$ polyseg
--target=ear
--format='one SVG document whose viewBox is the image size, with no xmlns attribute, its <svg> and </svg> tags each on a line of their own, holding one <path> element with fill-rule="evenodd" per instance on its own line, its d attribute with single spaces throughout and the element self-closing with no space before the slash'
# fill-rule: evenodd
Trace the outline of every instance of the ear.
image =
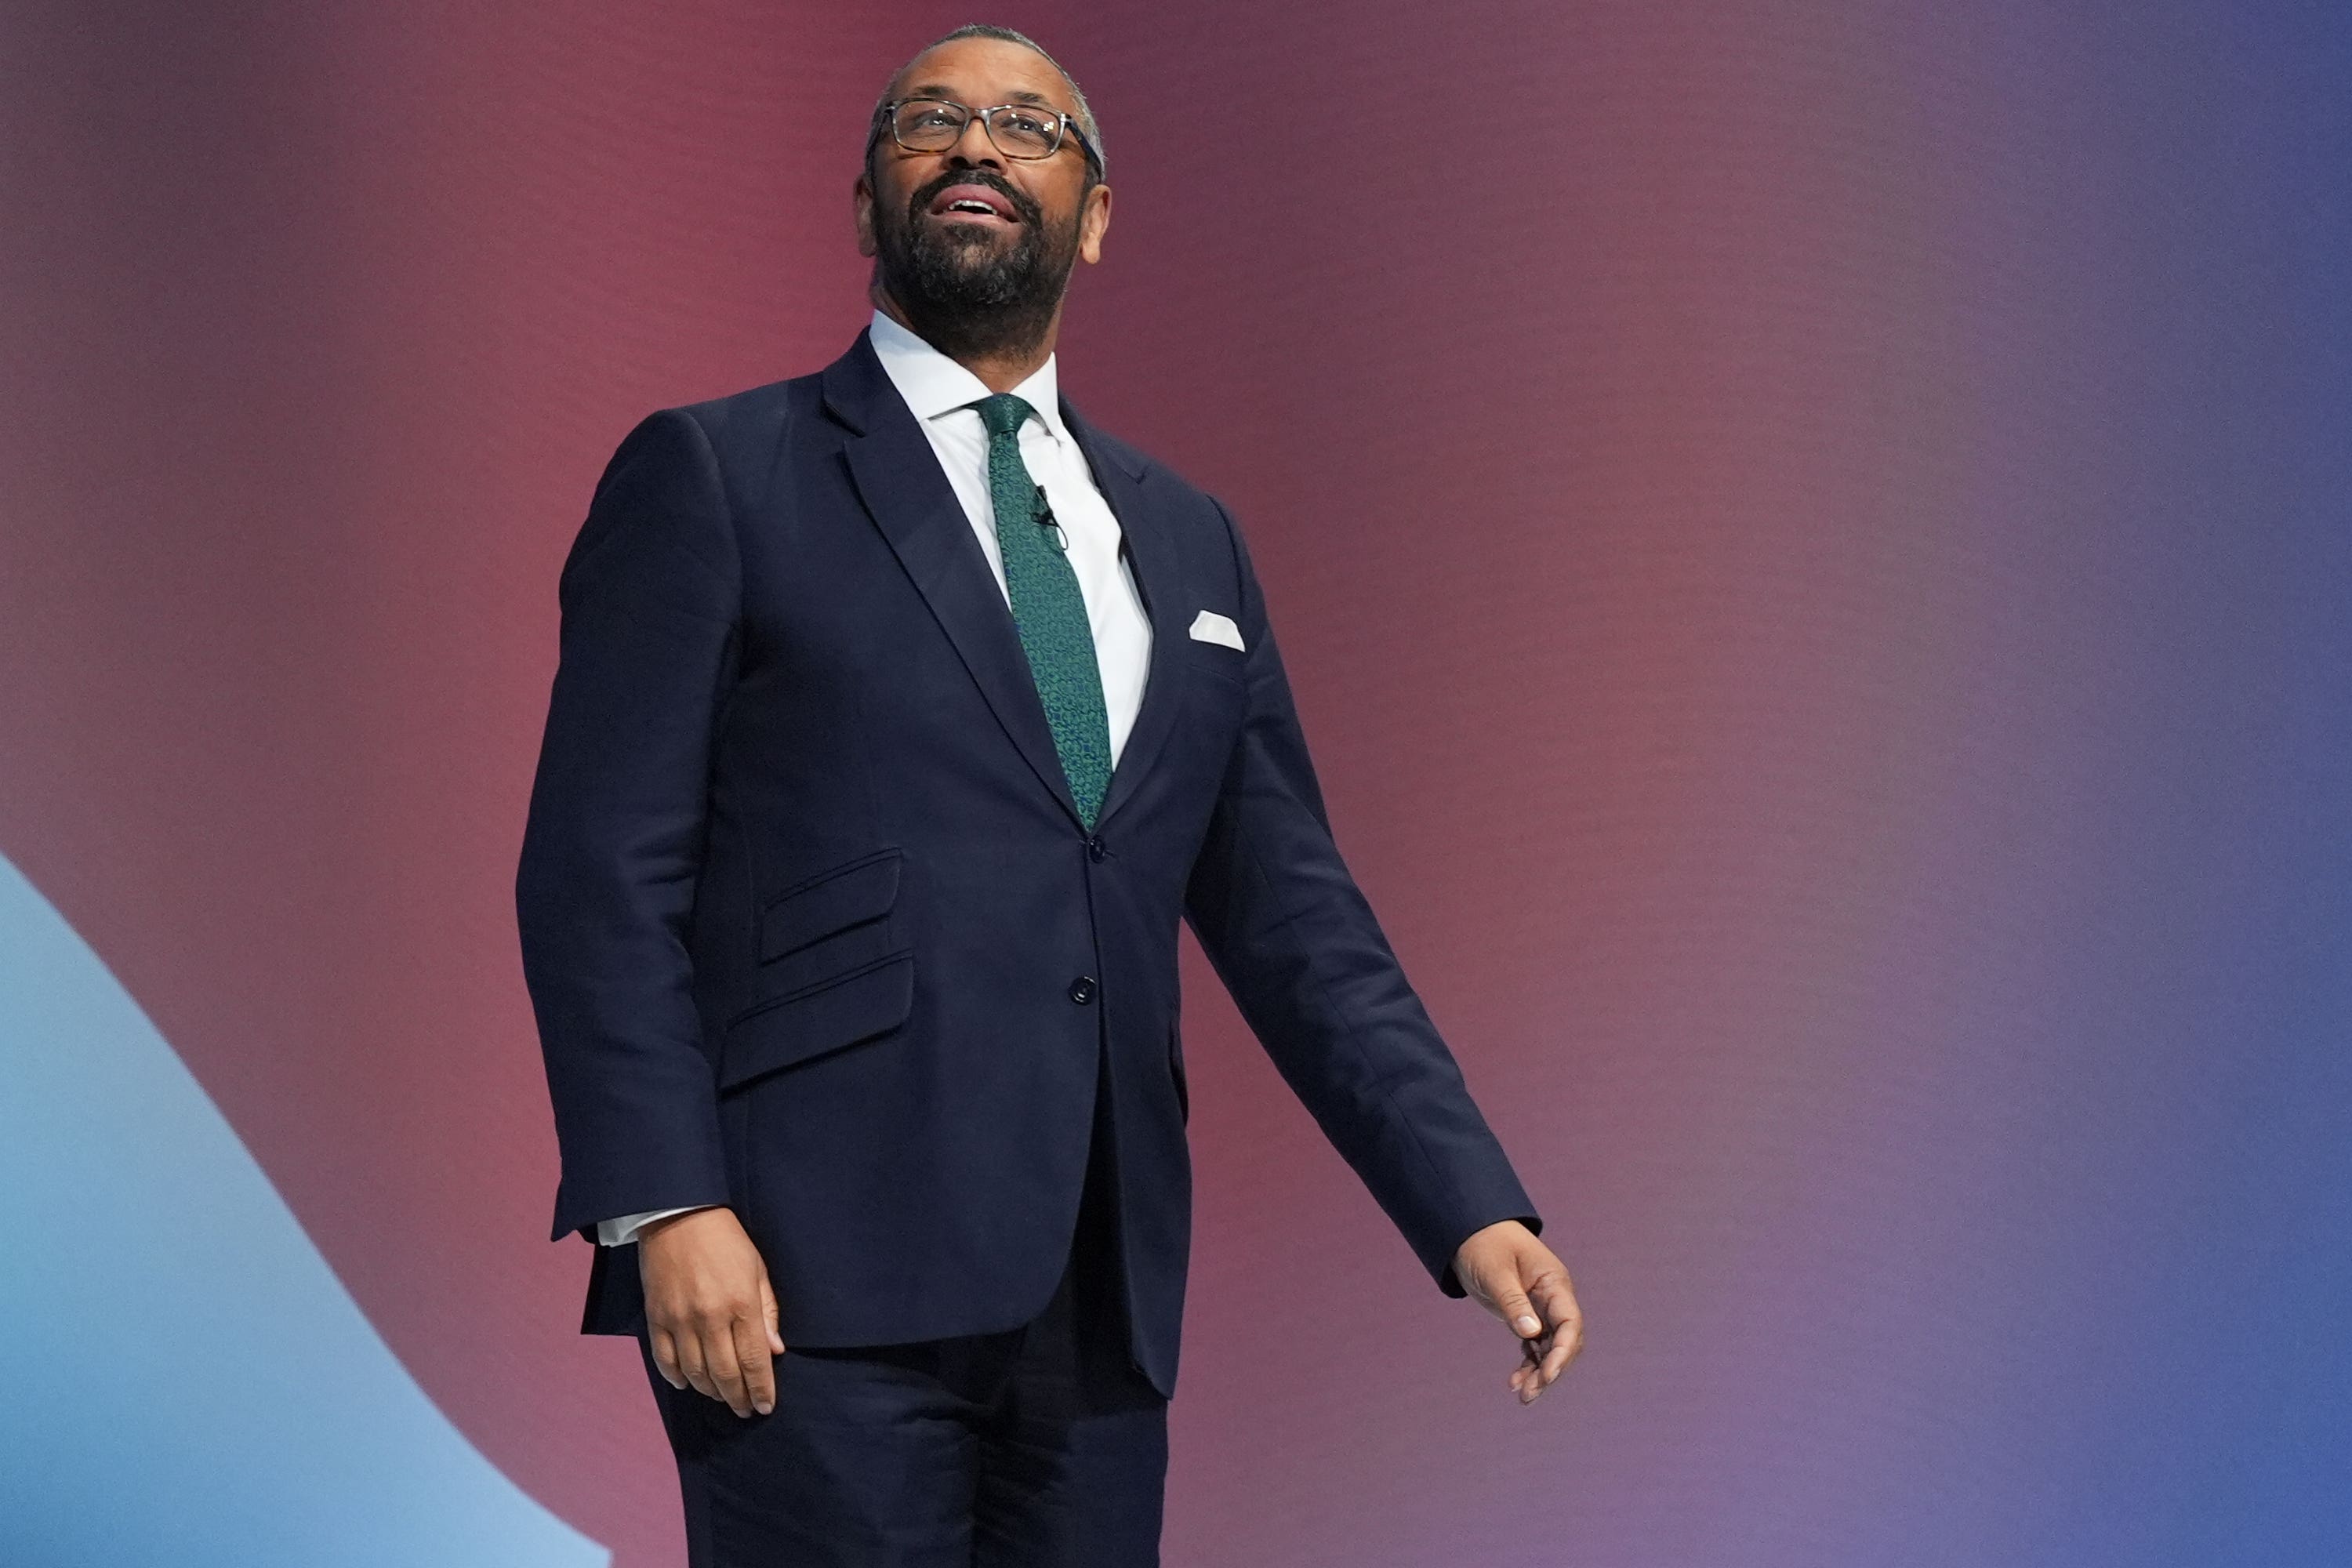
<svg viewBox="0 0 2352 1568">
<path fill-rule="evenodd" d="M 1102 239 L 1109 222 L 1113 195 L 1108 185 L 1098 184 L 1088 190 L 1082 207 L 1078 254 L 1087 264 L 1099 261 Z"/>
<path fill-rule="evenodd" d="M 867 174 L 862 172 L 855 183 L 853 190 L 853 217 L 859 256 L 868 258 L 875 257 L 877 247 L 874 229 L 874 195 Z"/>
</svg>

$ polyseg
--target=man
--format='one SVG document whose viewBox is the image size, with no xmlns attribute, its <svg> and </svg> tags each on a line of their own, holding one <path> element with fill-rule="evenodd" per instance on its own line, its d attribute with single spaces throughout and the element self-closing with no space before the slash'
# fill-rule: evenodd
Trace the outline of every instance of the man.
<svg viewBox="0 0 2352 1568">
<path fill-rule="evenodd" d="M 552 1230 L 599 1239 L 583 1331 L 635 1334 L 678 1464 L 694 1563 L 1132 1564 L 1156 1563 L 1191 1212 L 1175 934 L 1187 919 L 1260 1041 L 1448 1295 L 1474 1294 L 1520 1336 L 1512 1388 L 1531 1402 L 1580 1348 L 1581 1321 L 1566 1271 L 1335 848 L 1250 559 L 1224 506 L 1088 424 L 1059 395 L 1053 351 L 1072 264 L 1097 260 L 1112 206 L 1097 129 L 1073 81 L 1020 34 L 978 26 L 950 34 L 899 71 L 877 108 L 853 204 L 876 311 L 866 333 L 824 372 L 646 418 L 616 451 L 562 574 L 562 646 L 518 878 L 518 912 L 564 1163 Z"/>
</svg>

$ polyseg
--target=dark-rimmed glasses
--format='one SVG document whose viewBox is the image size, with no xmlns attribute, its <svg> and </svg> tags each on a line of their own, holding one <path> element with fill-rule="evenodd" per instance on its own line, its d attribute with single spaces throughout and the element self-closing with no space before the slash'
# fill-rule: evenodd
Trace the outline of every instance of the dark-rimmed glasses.
<svg viewBox="0 0 2352 1568">
<path fill-rule="evenodd" d="M 878 107 L 869 145 L 886 125 L 898 146 L 914 153 L 942 153 L 957 144 L 972 117 L 980 117 L 991 143 L 1006 157 L 1025 161 L 1045 159 L 1057 152 L 1066 134 L 1076 142 L 1090 164 L 1099 171 L 1100 158 L 1070 116 L 1038 105 L 1008 103 L 978 110 L 944 99 L 919 97 L 885 102 Z"/>
</svg>

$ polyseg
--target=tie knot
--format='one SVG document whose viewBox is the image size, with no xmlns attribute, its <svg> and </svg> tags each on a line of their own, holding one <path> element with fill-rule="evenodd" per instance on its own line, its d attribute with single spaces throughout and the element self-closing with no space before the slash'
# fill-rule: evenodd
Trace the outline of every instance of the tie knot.
<svg viewBox="0 0 2352 1568">
<path fill-rule="evenodd" d="M 1032 405 L 1015 395 L 1007 393 L 993 395 L 978 402 L 975 405 L 992 437 L 1002 437 L 1014 433 L 1034 411 Z"/>
</svg>

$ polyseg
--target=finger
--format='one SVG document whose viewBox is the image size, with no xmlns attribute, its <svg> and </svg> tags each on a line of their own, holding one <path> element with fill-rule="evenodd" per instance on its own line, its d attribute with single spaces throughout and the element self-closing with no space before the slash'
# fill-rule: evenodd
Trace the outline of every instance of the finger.
<svg viewBox="0 0 2352 1568">
<path fill-rule="evenodd" d="M 1539 1364 L 1543 1381 L 1548 1384 L 1555 1380 L 1580 1351 L 1583 1341 L 1581 1320 L 1571 1320 L 1554 1334 L 1551 1347 Z"/>
<path fill-rule="evenodd" d="M 1571 1359 L 1577 1343 L 1575 1325 L 1571 1324 L 1553 1327 L 1538 1341 L 1527 1342 L 1529 1364 L 1523 1369 L 1529 1383 L 1537 1387 L 1548 1386 Z"/>
<path fill-rule="evenodd" d="M 691 1327 L 674 1331 L 679 1370 L 688 1386 L 706 1396 L 717 1397 L 706 1363 L 700 1335 Z"/>
<path fill-rule="evenodd" d="M 1534 1310 L 1539 1313 L 1548 1324 L 1555 1325 L 1578 1315 L 1579 1310 L 1572 1285 L 1565 1271 L 1555 1267 L 1544 1268 L 1527 1283 Z"/>
<path fill-rule="evenodd" d="M 1548 1333 L 1542 1342 L 1528 1342 L 1529 1362 L 1519 1370 L 1522 1403 L 1530 1403 L 1557 1375 L 1556 1371 L 1547 1371 L 1550 1357 L 1551 1336 Z"/>
<path fill-rule="evenodd" d="M 719 1396 L 738 1416 L 747 1416 L 751 1412 L 751 1404 L 745 1393 L 742 1375 L 736 1353 L 734 1336 L 735 1323 L 730 1320 L 710 1325 L 704 1331 L 704 1358 Z"/>
<path fill-rule="evenodd" d="M 1523 1338 L 1518 1341 L 1522 1359 L 1508 1377 L 1508 1385 L 1516 1392 L 1531 1385 L 1538 1375 L 1546 1342 L 1543 1338 Z"/>
<path fill-rule="evenodd" d="M 746 1319 L 737 1321 L 733 1343 L 737 1363 L 741 1370 L 744 1393 L 751 1408 L 762 1415 L 772 1413 L 774 1407 L 774 1384 L 769 1341 L 774 1331 L 763 1322 Z"/>
<path fill-rule="evenodd" d="M 660 1374 L 674 1389 L 684 1389 L 688 1385 L 678 1364 L 674 1339 L 668 1330 L 657 1324 L 649 1324 L 649 1340 L 651 1351 Z"/>
<path fill-rule="evenodd" d="M 1548 1272 L 1532 1284 L 1531 1290 L 1549 1327 L 1543 1342 L 1539 1367 L 1542 1382 L 1548 1384 L 1556 1378 L 1582 1346 L 1583 1318 L 1566 1274 Z"/>
<path fill-rule="evenodd" d="M 763 1270 L 759 1282 L 769 1346 L 772 1355 L 781 1356 L 786 1353 L 786 1345 L 781 1335 L 779 1306 L 767 1276 Z"/>
<path fill-rule="evenodd" d="M 1545 1375 L 1543 1368 L 1539 1364 L 1523 1369 L 1521 1394 L 1522 1403 L 1531 1403 L 1549 1386 L 1550 1379 Z"/>
</svg>

